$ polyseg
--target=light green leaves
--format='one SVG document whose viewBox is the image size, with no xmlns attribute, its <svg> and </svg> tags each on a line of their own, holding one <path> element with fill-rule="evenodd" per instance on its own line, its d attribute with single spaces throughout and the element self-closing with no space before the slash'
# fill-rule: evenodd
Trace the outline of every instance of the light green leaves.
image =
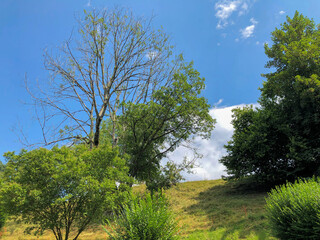
<svg viewBox="0 0 320 240">
<path fill-rule="evenodd" d="M 151 180 L 157 176 L 160 165 L 160 160 L 164 158 L 168 153 L 173 151 L 184 141 L 195 136 L 200 136 L 204 138 L 209 138 L 215 122 L 209 114 L 209 110 L 210 106 L 205 98 L 200 95 L 205 86 L 203 78 L 200 78 L 199 73 L 193 67 L 193 63 L 187 64 L 182 63 L 179 69 L 174 75 L 172 83 L 167 86 L 163 86 L 152 95 L 150 101 L 144 104 L 136 104 L 130 103 L 125 105 L 126 109 L 121 119 L 121 123 L 124 127 L 125 131 L 120 133 L 120 140 L 125 152 L 129 155 L 130 174 L 140 180 Z"/>
<path fill-rule="evenodd" d="M 88 147 L 83 145 L 79 145 L 71 148 L 65 147 L 60 148 L 56 147 L 50 150 L 42 148 L 30 151 L 31 152 L 23 151 L 18 155 L 8 152 L 5 156 L 8 161 L 5 171 L 5 175 L 1 190 L 2 201 L 8 213 L 17 217 L 21 217 L 23 221 L 33 224 L 43 230 L 49 229 L 58 232 L 64 229 L 77 229 L 80 234 L 89 224 L 101 220 L 106 212 L 114 210 L 114 207 L 123 199 L 122 195 L 130 189 L 128 185 L 132 181 L 128 176 L 128 171 L 125 160 L 120 158 L 116 149 L 106 145 L 100 148 L 96 148 L 90 151 Z M 120 183 L 122 188 L 117 188 L 116 183 Z"/>
</svg>

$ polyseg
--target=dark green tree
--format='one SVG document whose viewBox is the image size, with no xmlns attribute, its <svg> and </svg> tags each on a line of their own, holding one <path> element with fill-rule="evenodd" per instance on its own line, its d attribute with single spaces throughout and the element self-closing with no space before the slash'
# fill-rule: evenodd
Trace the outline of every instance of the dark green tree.
<svg viewBox="0 0 320 240">
<path fill-rule="evenodd" d="M 228 154 L 219 161 L 227 167 L 227 173 L 234 178 L 240 178 L 249 176 L 253 176 L 258 182 L 277 182 L 288 178 L 288 173 L 294 170 L 294 167 L 290 164 L 291 160 L 286 156 L 289 150 L 287 146 L 287 138 L 281 128 L 281 123 L 278 118 L 275 117 L 274 113 L 265 110 L 255 109 L 251 106 L 240 109 L 233 109 L 233 120 L 232 122 L 235 129 L 232 139 L 225 147 L 226 147 Z"/>
<path fill-rule="evenodd" d="M 266 79 L 261 90 L 261 96 L 259 100 L 261 107 L 256 110 L 250 109 L 236 110 L 234 121 L 235 133 L 232 139 L 226 147 L 229 154 L 221 160 L 227 167 L 230 174 L 235 177 L 241 177 L 253 175 L 264 181 L 280 181 L 286 179 L 294 179 L 300 176 L 305 177 L 317 174 L 320 164 L 320 82 L 319 78 L 320 70 L 320 31 L 313 21 L 296 12 L 292 19 L 288 17 L 286 22 L 282 24 L 280 28 L 272 32 L 272 46 L 265 45 L 265 53 L 270 59 L 265 66 L 273 71 L 263 75 Z"/>
<path fill-rule="evenodd" d="M 90 225 L 101 222 L 108 213 L 112 213 L 118 205 L 123 202 L 131 180 L 128 176 L 128 170 L 125 159 L 120 158 L 116 149 L 112 149 L 110 145 L 90 150 L 87 146 L 80 145 L 71 148 L 65 147 L 60 148 L 54 147 L 51 151 L 43 148 L 33 150 L 28 152 L 24 150 L 18 155 L 11 151 L 5 154 L 7 161 L 1 191 L 1 200 L 7 213 L 33 226 L 26 230 L 41 234 L 45 230 L 51 230 L 57 240 L 66 240 L 71 238 L 71 229 L 74 233 L 72 239 L 77 239 L 82 232 Z"/>
<path fill-rule="evenodd" d="M 261 105 L 268 109 L 273 109 L 273 112 L 278 112 L 277 116 L 282 124 L 281 129 L 287 138 L 288 146 L 287 156 L 294 167 L 295 175 L 302 176 L 309 176 L 316 173 L 320 165 L 320 95 L 320 83 L 319 79 L 320 69 L 320 31 L 313 21 L 296 12 L 292 19 L 287 18 L 287 22 L 283 24 L 281 29 L 276 29 L 272 34 L 274 43 L 271 47 L 265 46 L 267 56 L 272 59 L 267 64 L 267 68 L 275 68 L 275 72 L 264 75 L 267 79 L 262 88 Z"/>
</svg>

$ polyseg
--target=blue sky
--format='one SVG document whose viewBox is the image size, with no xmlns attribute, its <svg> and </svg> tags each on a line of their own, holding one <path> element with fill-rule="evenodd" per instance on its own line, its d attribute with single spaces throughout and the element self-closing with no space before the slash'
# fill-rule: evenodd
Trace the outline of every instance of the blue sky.
<svg viewBox="0 0 320 240">
<path fill-rule="evenodd" d="M 32 109 L 23 103 L 29 99 L 24 87 L 25 74 L 30 81 L 42 80 L 48 77 L 43 65 L 43 51 L 58 46 L 69 37 L 72 30 L 76 28 L 75 16 L 81 15 L 84 9 L 89 10 L 93 8 L 112 8 L 117 5 L 129 8 L 138 16 L 156 16 L 153 23 L 156 28 L 163 26 L 164 30 L 169 33 L 178 53 L 182 52 L 187 60 L 193 60 L 196 68 L 206 80 L 206 89 L 204 94 L 211 105 L 216 105 L 217 109 L 212 109 L 212 115 L 218 118 L 218 123 L 211 140 L 203 145 L 205 156 L 203 163 L 206 169 L 218 172 L 214 174 L 201 172 L 196 179 L 205 178 L 216 178 L 224 170 L 216 161 L 224 152 L 222 147 L 232 134 L 232 127 L 230 123 L 230 111 L 235 105 L 256 103 L 260 93 L 258 89 L 262 84 L 263 78 L 259 74 L 271 71 L 264 68 L 267 59 L 264 53 L 263 44 L 270 41 L 270 33 L 284 21 L 287 15 L 292 17 L 296 9 L 300 12 L 319 23 L 320 0 L 312 0 L 209 0 L 90 0 L 0 0 L 0 107 L 1 111 L 0 126 L 0 155 L 7 151 L 19 151 L 22 147 L 13 129 L 21 125 L 27 134 L 33 138 L 39 137 L 39 130 L 35 122 Z"/>
</svg>

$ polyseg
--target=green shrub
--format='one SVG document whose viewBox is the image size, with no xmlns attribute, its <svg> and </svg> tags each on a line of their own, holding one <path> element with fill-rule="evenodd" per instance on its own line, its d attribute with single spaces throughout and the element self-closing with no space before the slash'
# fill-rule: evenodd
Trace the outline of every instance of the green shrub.
<svg viewBox="0 0 320 240">
<path fill-rule="evenodd" d="M 112 240 L 133 240 L 131 239 L 140 240 L 170 240 L 177 239 L 176 235 L 178 230 L 177 224 L 171 211 L 169 210 L 166 198 L 162 195 L 153 195 L 147 194 L 144 199 L 140 199 L 137 197 L 131 197 L 130 201 L 124 208 L 113 224 L 108 224 L 112 228 L 112 232 L 107 232 Z"/>
<path fill-rule="evenodd" d="M 18 155 L 13 152 L 8 152 L 4 154 L 7 161 L 3 179 L 0 189 L 0 211 L 2 206 L 7 214 L 18 220 L 28 224 L 27 233 L 41 234 L 46 230 L 51 230 L 57 240 L 66 239 L 76 239 L 86 228 L 102 221 L 108 213 L 112 213 L 125 198 L 126 194 L 131 190 L 130 185 L 131 180 L 128 176 L 128 169 L 126 165 L 126 160 L 120 157 L 118 150 L 110 145 L 106 145 L 91 149 L 86 145 L 76 145 L 72 147 L 64 146 L 60 148 L 56 146 L 51 149 L 40 148 L 29 151 L 23 150 Z"/>
<path fill-rule="evenodd" d="M 282 240 L 307 239 L 320 239 L 320 185 L 317 179 L 311 179 L 309 180 L 304 180 L 296 181 L 294 184 L 290 183 L 274 188 L 269 195 L 266 207 L 270 224 L 271 224 L 272 230 L 275 236 Z"/>
</svg>

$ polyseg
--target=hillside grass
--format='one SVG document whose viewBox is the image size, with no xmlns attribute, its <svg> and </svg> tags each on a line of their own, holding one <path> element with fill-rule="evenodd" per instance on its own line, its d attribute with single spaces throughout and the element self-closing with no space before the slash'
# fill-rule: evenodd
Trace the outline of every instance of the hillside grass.
<svg viewBox="0 0 320 240">
<path fill-rule="evenodd" d="M 267 195 L 266 191 L 254 191 L 245 189 L 234 183 L 228 183 L 223 180 L 212 180 L 208 181 L 198 181 L 181 183 L 165 192 L 170 201 L 171 207 L 176 215 L 181 229 L 179 233 L 182 239 L 195 240 L 204 240 L 208 239 L 217 240 L 235 240 L 239 239 L 256 240 L 260 240 L 277 239 L 271 237 L 267 222 L 265 215 L 265 198 Z M 10 220 L 4 228 L 2 240 L 29 240 L 34 239 L 45 240 L 54 239 L 54 236 L 48 231 L 42 236 L 37 237 L 30 235 L 25 235 L 23 232 L 25 225 L 18 224 Z M 89 229 L 80 235 L 79 240 L 96 240 L 107 239 L 107 235 L 101 226 L 97 226 Z M 134 187 L 134 192 L 142 194 L 145 190 L 145 185 Z"/>
</svg>

